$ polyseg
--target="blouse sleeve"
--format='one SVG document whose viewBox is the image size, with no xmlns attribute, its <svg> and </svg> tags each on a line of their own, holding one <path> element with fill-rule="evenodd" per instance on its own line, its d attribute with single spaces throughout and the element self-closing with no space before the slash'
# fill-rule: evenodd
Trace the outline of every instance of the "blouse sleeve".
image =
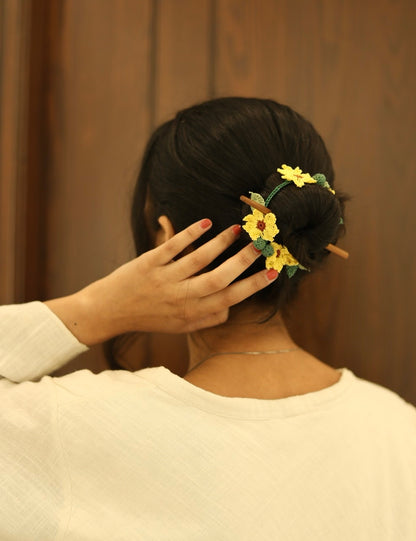
<svg viewBox="0 0 416 541">
<path fill-rule="evenodd" d="M 42 302 L 36 301 L 24 304 L 0 306 L 0 378 L 6 378 L 12 382 L 35 381 L 56 370 L 81 353 L 89 349 L 86 345 L 81 344 L 56 315 Z"/>
</svg>

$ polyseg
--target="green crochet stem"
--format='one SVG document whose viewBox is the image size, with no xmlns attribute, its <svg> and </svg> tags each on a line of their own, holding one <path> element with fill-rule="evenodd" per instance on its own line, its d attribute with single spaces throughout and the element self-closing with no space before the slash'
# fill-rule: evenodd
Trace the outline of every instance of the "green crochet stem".
<svg viewBox="0 0 416 541">
<path fill-rule="evenodd" d="M 269 195 L 266 200 L 265 203 L 265 205 L 267 208 L 272 198 L 283 188 L 291 183 L 290 181 L 284 181 L 284 182 L 280 184 L 275 188 L 273 190 Z"/>
</svg>

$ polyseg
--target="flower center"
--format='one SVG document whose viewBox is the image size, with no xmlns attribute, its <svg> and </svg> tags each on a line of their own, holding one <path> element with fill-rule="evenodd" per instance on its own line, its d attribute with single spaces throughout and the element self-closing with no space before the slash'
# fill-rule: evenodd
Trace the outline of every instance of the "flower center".
<svg viewBox="0 0 416 541">
<path fill-rule="evenodd" d="M 257 223 L 257 227 L 260 231 L 264 231 L 266 227 L 266 225 L 264 221 L 258 221 Z"/>
</svg>

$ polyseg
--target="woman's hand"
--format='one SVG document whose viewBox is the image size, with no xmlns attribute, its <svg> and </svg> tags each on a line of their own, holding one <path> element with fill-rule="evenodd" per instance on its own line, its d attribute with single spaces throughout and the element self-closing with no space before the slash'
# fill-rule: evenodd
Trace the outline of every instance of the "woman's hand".
<svg viewBox="0 0 416 541">
<path fill-rule="evenodd" d="M 240 233 L 240 226 L 232 226 L 196 250 L 176 261 L 172 260 L 211 227 L 212 223 L 208 220 L 201 220 L 176 235 L 160 246 L 123 265 L 110 274 L 71 296 L 49 301 L 45 303 L 83 344 L 92 345 L 126 332 L 135 331 L 183 333 L 219 324 L 227 320 L 229 307 L 240 302 L 269 284 L 277 277 L 276 271 L 262 271 L 250 277 L 232 284 L 234 280 L 254 262 L 260 254 L 251 243 L 214 270 L 195 276 L 233 243 Z"/>
</svg>

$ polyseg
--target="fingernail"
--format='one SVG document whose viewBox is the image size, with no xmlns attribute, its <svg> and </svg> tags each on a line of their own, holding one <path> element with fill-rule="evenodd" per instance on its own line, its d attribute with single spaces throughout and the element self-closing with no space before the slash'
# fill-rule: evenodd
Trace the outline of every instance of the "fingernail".
<svg viewBox="0 0 416 541">
<path fill-rule="evenodd" d="M 200 224 L 202 229 L 206 229 L 210 227 L 212 224 L 211 220 L 207 219 L 203 219 Z"/>
<path fill-rule="evenodd" d="M 241 233 L 241 225 L 234 225 L 232 228 L 233 233 L 237 236 Z"/>
<path fill-rule="evenodd" d="M 257 254 L 260 254 L 262 250 L 256 248 L 256 247 L 253 243 L 252 246 L 254 250 Z"/>
<path fill-rule="evenodd" d="M 266 275 L 268 280 L 271 281 L 275 280 L 278 276 L 279 275 L 278 271 L 274 269 L 271 269 L 267 271 Z"/>
</svg>

